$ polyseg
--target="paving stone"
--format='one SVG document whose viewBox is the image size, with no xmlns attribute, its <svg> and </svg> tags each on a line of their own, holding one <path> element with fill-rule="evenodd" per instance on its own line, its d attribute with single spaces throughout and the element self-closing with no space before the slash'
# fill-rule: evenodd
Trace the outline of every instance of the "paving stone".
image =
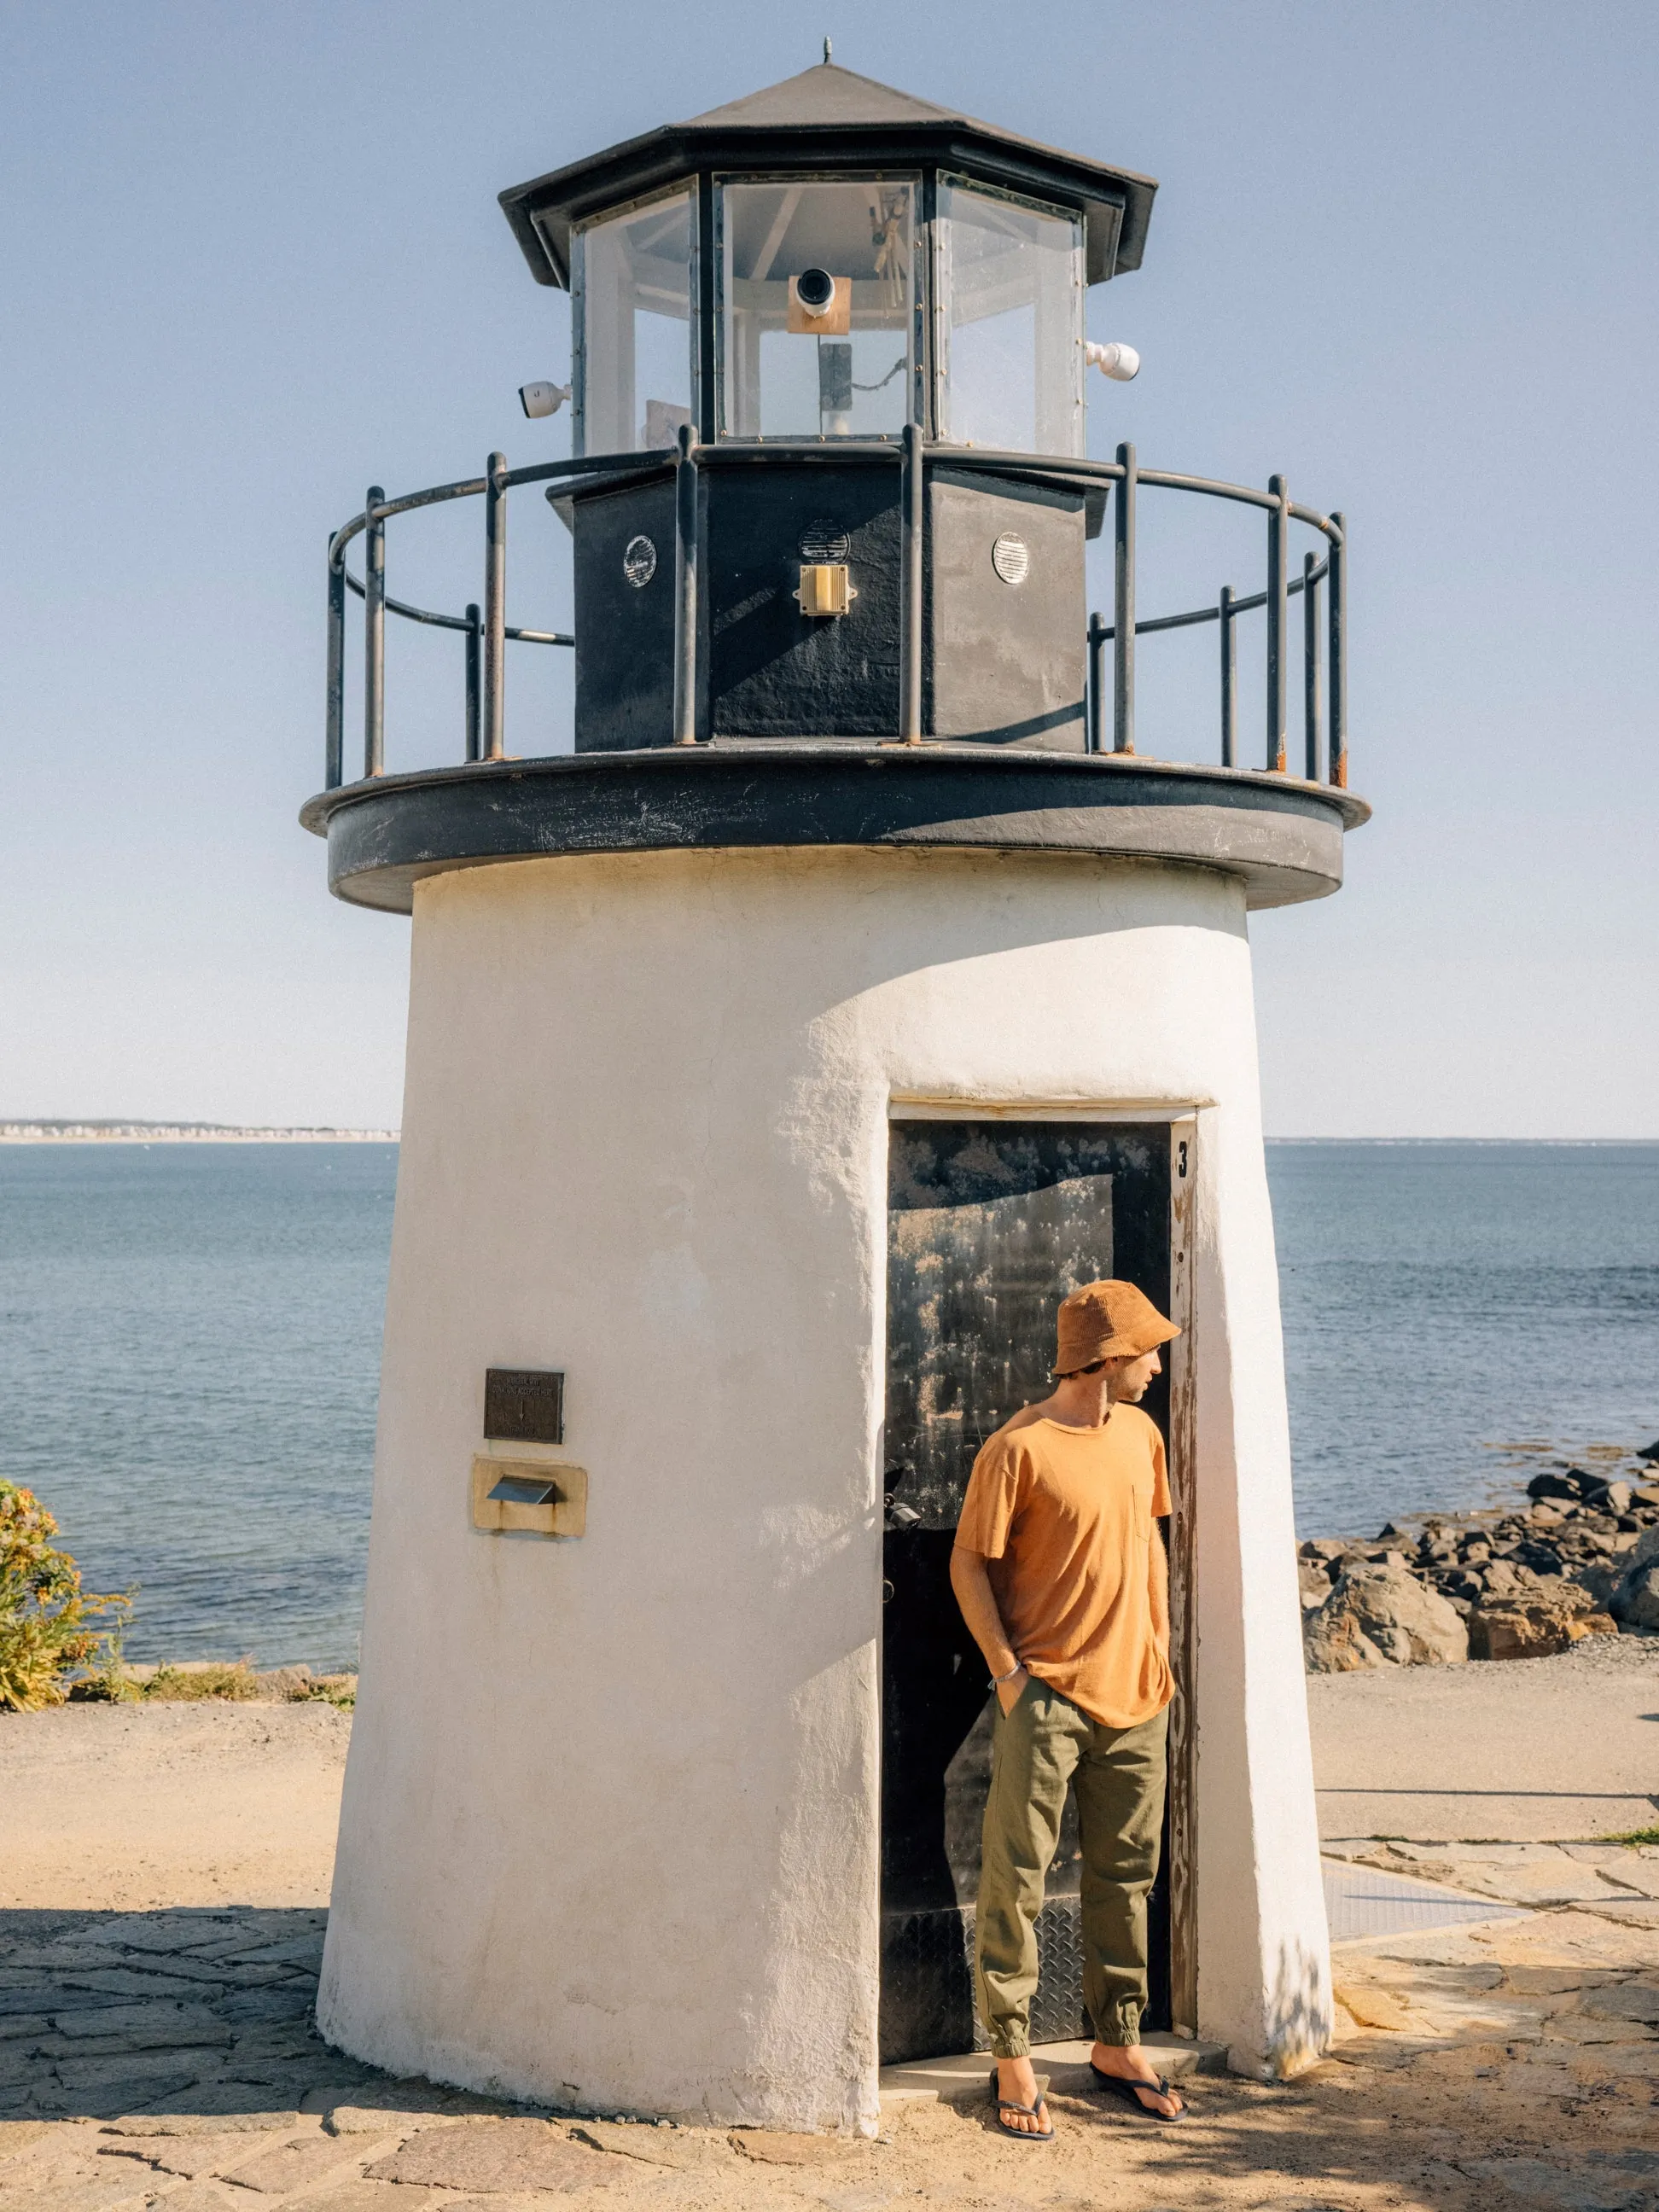
<svg viewBox="0 0 1659 2212">
<path fill-rule="evenodd" d="M 241 1990 L 222 2000 L 214 2009 L 222 2020 L 235 2024 L 271 2023 L 308 2018 L 315 2009 L 315 1984 L 308 1980 L 281 1987 Z"/>
<path fill-rule="evenodd" d="M 660 2127 L 647 2124 L 622 2124 L 586 2120 L 571 2127 L 572 2136 L 598 2149 L 655 2166 L 680 2171 L 707 2171 L 712 2166 L 731 2167 L 734 2160 L 726 2138 L 711 2130 Z"/>
<path fill-rule="evenodd" d="M 1613 2020 L 1659 2025 L 1659 1986 L 1639 1983 L 1630 1983 L 1602 1988 L 1583 1997 L 1582 2008 L 1584 2013 Z"/>
<path fill-rule="evenodd" d="M 0 2018 L 0 2046 L 9 2041 L 20 2039 L 32 2039 L 50 2032 L 50 2021 L 43 2014 L 24 2014 Z"/>
<path fill-rule="evenodd" d="M 859 2154 L 862 2147 L 851 2138 L 836 2136 L 812 2135 L 770 2130 L 743 2129 L 732 2131 L 726 2139 L 743 2156 L 758 2164 L 788 2166 L 819 2166 Z"/>
<path fill-rule="evenodd" d="M 325 2179 L 331 2172 L 355 2166 L 362 2154 L 359 2146 L 337 2141 L 318 2132 L 301 2140 L 273 2144 L 237 2161 L 226 2161 L 224 2178 L 234 2179 L 239 2187 L 278 2197 Z"/>
<path fill-rule="evenodd" d="M 249 1946 L 243 1952 L 231 1954 L 234 1963 L 270 1966 L 291 1965 L 315 1971 L 320 1968 L 324 1945 L 320 1930 L 316 1936 L 291 1940 L 273 1945 Z"/>
<path fill-rule="evenodd" d="M 51 2070 L 64 2092 L 82 2092 L 97 2100 L 96 2117 L 136 2109 L 153 2096 L 170 2094 L 170 2090 L 147 2086 L 166 2081 L 173 2087 L 185 2087 L 216 2071 L 222 2054 L 216 2048 L 166 2048 L 57 2057 Z M 114 2100 L 125 2087 L 139 2091 L 125 2104 Z"/>
<path fill-rule="evenodd" d="M 451 2117 L 525 2118 L 533 2116 L 524 2106 L 419 2080 L 381 2077 L 380 2081 L 359 2083 L 351 2090 L 319 2093 L 319 2097 L 331 2096 L 339 2101 L 319 2104 L 325 2130 L 337 2135 L 361 2135 L 408 2123 Z"/>
<path fill-rule="evenodd" d="M 1418 2024 L 1414 2009 L 1393 1990 L 1364 1982 L 1346 1979 L 1336 1981 L 1333 1988 L 1335 1999 L 1360 2026 L 1385 2030 L 1408 2031 Z"/>
<path fill-rule="evenodd" d="M 269 2132 L 274 2130 L 295 2130 L 301 2118 L 296 2110 L 274 2110 L 267 2112 L 212 2113 L 204 2111 L 163 2117 L 152 2112 L 121 2116 L 103 2123 L 99 2131 L 104 2136 L 183 2137 Z"/>
<path fill-rule="evenodd" d="M 100 2146 L 99 2156 L 135 2160 L 159 2172 L 193 2179 L 250 2157 L 255 2142 L 241 2130 L 182 2135 L 113 2136 Z"/>
<path fill-rule="evenodd" d="M 185 2185 L 183 2188 L 168 2189 L 165 2196 L 155 2200 L 157 2206 L 165 2208 L 165 2212 L 237 2212 L 238 2206 L 246 2207 L 248 2199 L 240 2196 L 234 2187 L 212 2179 L 205 2179 Z"/>
<path fill-rule="evenodd" d="M 301 2115 L 294 2083 L 260 2085 L 210 2075 L 205 2079 L 198 2077 L 176 2094 L 145 2101 L 148 2112 L 157 2116 L 196 2120 L 216 2130 L 245 2124 L 250 2129 L 289 2125 Z"/>
<path fill-rule="evenodd" d="M 326 2185 L 303 2199 L 303 2212 L 545 2212 L 546 2198 L 519 2198 L 495 2195 L 481 2197 L 459 2197 L 451 2191 L 354 2179 Z"/>
<path fill-rule="evenodd" d="M 137 1971 L 130 1967 L 102 1967 L 88 1970 L 65 1969 L 58 1985 L 64 1990 L 132 1997 L 140 2000 L 155 1998 L 206 2001 L 199 1984 L 164 1972 Z"/>
<path fill-rule="evenodd" d="M 227 1989 L 264 1987 L 289 1980 L 293 1970 L 277 1966 L 238 1965 L 229 1960 L 209 1962 L 182 1953 L 170 1955 L 159 1971 L 190 1983 Z"/>
<path fill-rule="evenodd" d="M 1592 2053 L 1596 2074 L 1618 2078 L 1634 2076 L 1646 2085 L 1659 2085 L 1659 2064 L 1652 2041 L 1597 2047 Z"/>
<path fill-rule="evenodd" d="M 94 1992 L 68 1992 L 57 1982 L 43 1982 L 36 1978 L 27 1986 L 0 1992 L 0 2020 L 15 2016 L 26 2016 L 38 2011 L 58 2012 L 99 2008 L 106 2001 Z"/>
<path fill-rule="evenodd" d="M 40 2121 L 0 2121 L 0 2168 L 50 2136 L 52 2130 L 52 2124 Z"/>
<path fill-rule="evenodd" d="M 211 1939 L 216 1930 L 229 1935 L 244 1925 L 240 1916 L 218 1913 L 195 1913 L 183 1908 L 168 1908 L 151 1913 L 121 1916 L 95 1925 L 95 1941 L 105 1948 L 117 1948 L 157 1953 L 185 1948 Z"/>
<path fill-rule="evenodd" d="M 93 2173 L 58 2173 L 37 2184 L 26 2183 L 15 2191 L 9 2190 L 3 2200 L 6 2212 L 112 2212 L 119 2205 L 143 2206 L 155 2183 L 151 2174 L 148 2185 L 136 2174 Z"/>
<path fill-rule="evenodd" d="M 453 2191 L 547 2191 L 569 2195 L 607 2185 L 617 2177 L 617 2166 L 606 2154 L 569 2139 L 562 2131 L 539 2119 L 514 2118 L 477 2121 L 422 2130 L 398 2150 L 368 2168 L 368 2179 L 444 2187 Z"/>
<path fill-rule="evenodd" d="M 94 2051 L 154 2049 L 173 2045 L 199 2046 L 215 2043 L 229 2044 L 233 2039 L 232 2029 L 201 2002 L 162 2002 L 102 2006 L 94 2010 L 54 2011 L 58 2040 L 64 2049 Z"/>
</svg>

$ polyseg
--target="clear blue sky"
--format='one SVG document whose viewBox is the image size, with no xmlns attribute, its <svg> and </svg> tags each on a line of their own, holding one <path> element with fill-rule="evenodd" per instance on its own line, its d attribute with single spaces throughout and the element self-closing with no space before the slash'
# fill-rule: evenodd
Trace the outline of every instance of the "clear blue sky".
<svg viewBox="0 0 1659 2212">
<path fill-rule="evenodd" d="M 666 119 L 691 114 L 810 64 L 827 28 L 845 65 L 1162 180 L 1144 270 L 1093 295 L 1091 330 L 1137 343 L 1146 365 L 1133 388 L 1092 384 L 1091 445 L 1133 437 L 1145 463 L 1259 482 L 1283 469 L 1296 495 L 1351 518 L 1354 782 L 1376 805 L 1339 898 L 1255 923 L 1267 1126 L 1279 1133 L 1659 1136 L 1656 391 L 1659 15 L 1640 5 L 497 5 L 20 3 L 0 6 L 3 435 L 0 1112 L 385 1123 L 398 1115 L 408 924 L 335 904 L 295 809 L 321 781 L 323 545 L 373 478 L 394 491 L 563 450 L 564 426 L 524 422 L 515 386 L 568 371 L 567 302 L 532 283 L 494 198 L 500 188 Z M 392 638 L 390 763 L 413 766 L 459 744 L 454 649 Z M 1148 514 L 1146 613 L 1249 584 L 1255 538 L 1164 538 Z M 1207 677 L 1146 641 L 1143 749 L 1201 755 L 1212 744 Z M 392 539 L 392 586 L 457 605 L 479 589 L 474 520 Z M 557 526 L 528 501 L 514 508 L 513 619 L 543 622 L 568 608 Z M 559 743 L 563 671 L 514 662 L 512 750 Z"/>
</svg>

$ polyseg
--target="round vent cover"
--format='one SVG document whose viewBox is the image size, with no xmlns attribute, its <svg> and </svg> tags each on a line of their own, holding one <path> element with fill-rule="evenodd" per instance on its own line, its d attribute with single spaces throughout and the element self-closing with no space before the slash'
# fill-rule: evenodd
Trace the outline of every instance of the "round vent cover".
<svg viewBox="0 0 1659 2212">
<path fill-rule="evenodd" d="M 643 588 L 654 576 L 658 562 L 657 550 L 652 539 L 646 535 L 636 535 L 627 544 L 623 558 L 623 574 L 629 584 L 636 588 Z"/>
<path fill-rule="evenodd" d="M 1029 573 L 1030 556 L 1026 542 L 1015 533 L 1008 532 L 999 536 L 992 548 L 992 562 L 996 574 L 1006 585 L 1018 586 L 1024 581 Z"/>
</svg>

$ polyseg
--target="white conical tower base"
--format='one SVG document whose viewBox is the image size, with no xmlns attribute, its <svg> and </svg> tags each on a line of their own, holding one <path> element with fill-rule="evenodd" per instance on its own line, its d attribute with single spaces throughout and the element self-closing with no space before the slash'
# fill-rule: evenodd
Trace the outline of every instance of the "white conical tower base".
<svg viewBox="0 0 1659 2212">
<path fill-rule="evenodd" d="M 881 1462 L 887 1131 L 895 1101 L 1198 1115 L 1193 1312 L 1197 1410 L 1198 2027 L 1252 2070 L 1291 2070 L 1328 2038 L 1329 1981 L 1302 1671 L 1276 1273 L 1263 1160 L 1243 890 L 1220 872 L 1067 855 L 799 849 L 522 860 L 434 876 L 416 896 L 406 1101 L 390 1283 L 362 1668 L 318 2017 L 331 2041 L 386 2068 L 566 2106 L 797 2127 L 869 2127 L 876 2119 Z M 591 1474 L 586 1535 L 568 1543 L 474 1531 L 467 1486 L 487 1366 L 558 1367 L 568 1376 L 567 1456 Z"/>
</svg>

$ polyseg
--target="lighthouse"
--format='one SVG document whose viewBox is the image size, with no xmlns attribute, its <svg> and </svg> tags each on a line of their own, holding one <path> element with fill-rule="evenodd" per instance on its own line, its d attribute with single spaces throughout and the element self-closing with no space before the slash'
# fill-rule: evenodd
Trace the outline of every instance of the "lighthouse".
<svg viewBox="0 0 1659 2212">
<path fill-rule="evenodd" d="M 406 1087 L 389 1281 L 362 1662 L 318 2018 L 335 2044 L 392 2069 L 574 2110 L 867 2130 L 884 2063 L 975 2048 L 969 1966 L 992 1693 L 947 1584 L 953 1526 L 978 1444 L 1046 1384 L 1059 1301 L 1089 1279 L 1127 1277 L 1182 1328 L 1148 1407 L 1168 1439 L 1175 1707 L 1148 2026 L 1224 2044 L 1236 2068 L 1282 2075 L 1323 2049 L 1332 2004 L 1302 1666 L 1276 1267 L 1261 1136 L 1248 916 L 1338 889 L 1344 837 L 1368 812 L 1347 787 L 1345 524 L 1289 494 L 1086 453 L 1085 417 L 1133 356 L 1085 340 L 1085 296 L 1141 265 L 1156 185 L 823 64 L 771 88 L 556 169 L 501 196 L 534 279 L 573 295 L 570 383 L 526 387 L 526 411 L 571 405 L 573 454 L 366 502 L 329 542 L 326 787 L 304 807 L 339 898 L 412 916 Z M 1150 499 L 1255 514 L 1258 558 L 1172 607 L 1137 604 L 1136 516 Z M 453 764 L 401 772 L 388 617 L 447 628 L 456 641 Z M 483 581 L 465 607 L 423 608 L 396 596 L 398 537 L 446 501 L 479 513 Z M 1078 1861 L 1067 1827 L 1040 1919 L 1036 2040 L 1079 2033 Z M 1136 659 L 1179 627 L 1212 641 L 1216 706 L 1200 728 L 1137 726 Z M 574 634 L 507 623 L 508 514 L 514 533 L 570 533 Z M 574 739 L 514 700 L 514 667 L 546 651 L 574 654 Z M 362 757 L 347 770 L 347 665 L 361 651 Z M 1265 642 L 1265 694 L 1243 695 L 1238 641 Z M 1103 538 L 1109 603 L 1090 608 L 1085 552 Z"/>
</svg>

